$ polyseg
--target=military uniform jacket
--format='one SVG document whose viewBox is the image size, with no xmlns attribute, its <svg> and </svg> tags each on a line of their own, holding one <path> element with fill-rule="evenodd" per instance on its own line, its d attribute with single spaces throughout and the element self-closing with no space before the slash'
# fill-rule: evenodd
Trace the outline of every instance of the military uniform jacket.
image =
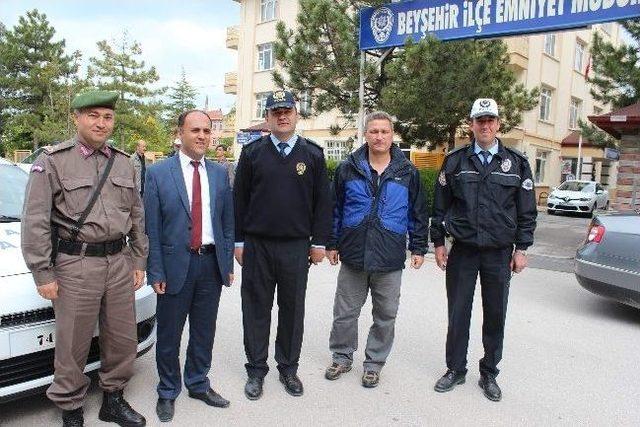
<svg viewBox="0 0 640 427">
<path fill-rule="evenodd" d="M 454 241 L 482 248 L 502 248 L 515 244 L 516 249 L 525 249 L 532 244 L 536 222 L 537 212 L 534 188 L 530 166 L 525 156 L 516 150 L 504 146 L 499 140 L 499 147 L 490 164 L 485 167 L 474 152 L 474 142 L 450 153 L 446 157 L 436 183 L 431 229 L 431 239 L 436 247 L 443 245 L 446 236 L 450 235 Z"/>
<path fill-rule="evenodd" d="M 116 156 L 110 173 L 99 196 L 78 235 L 77 240 L 90 243 L 112 241 L 128 236 L 132 255 L 133 265 L 136 270 L 145 270 L 148 251 L 148 240 L 145 234 L 143 206 L 134 182 L 134 171 L 127 154 L 112 147 L 105 146 L 99 151 L 81 143 L 77 137 L 46 150 L 34 163 L 31 170 L 24 205 L 21 235 L 23 255 L 37 285 L 43 285 L 56 280 L 54 267 L 51 262 L 52 245 L 51 240 L 52 226 L 57 226 L 60 239 L 71 239 L 70 229 L 72 224 L 77 221 L 87 206 L 103 172 L 109 156 Z"/>
</svg>

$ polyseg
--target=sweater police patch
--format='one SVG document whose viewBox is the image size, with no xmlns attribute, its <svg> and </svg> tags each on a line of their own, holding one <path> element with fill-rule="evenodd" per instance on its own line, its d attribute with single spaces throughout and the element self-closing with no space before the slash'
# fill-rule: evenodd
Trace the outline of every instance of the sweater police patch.
<svg viewBox="0 0 640 427">
<path fill-rule="evenodd" d="M 522 188 L 528 191 L 531 191 L 533 188 L 533 182 L 531 179 L 527 178 L 522 183 Z"/>
<path fill-rule="evenodd" d="M 298 175 L 302 175 L 305 173 L 306 169 L 306 164 L 302 162 L 300 162 L 296 164 L 296 170 Z"/>
</svg>

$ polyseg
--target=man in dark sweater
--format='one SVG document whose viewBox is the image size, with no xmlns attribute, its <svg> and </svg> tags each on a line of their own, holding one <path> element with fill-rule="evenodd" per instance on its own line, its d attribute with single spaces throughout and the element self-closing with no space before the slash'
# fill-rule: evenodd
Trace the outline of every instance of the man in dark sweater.
<svg viewBox="0 0 640 427">
<path fill-rule="evenodd" d="M 244 390 L 248 399 L 257 400 L 262 396 L 263 381 L 268 371 L 267 363 L 271 315 L 274 293 L 277 287 L 279 312 L 275 354 L 281 381 L 289 395 L 298 396 L 303 395 L 303 386 L 297 375 L 298 364 L 303 336 L 305 295 L 309 265 L 321 262 L 325 255 L 325 247 L 331 228 L 331 205 L 325 160 L 321 147 L 295 133 L 298 114 L 292 94 L 287 91 L 278 91 L 269 95 L 266 102 L 266 121 L 272 133 L 246 145 L 241 153 L 237 168 L 234 188 L 236 228 L 236 240 L 235 256 L 242 269 L 242 283 L 241 288 L 245 350 L 247 358 L 246 369 L 249 377 Z"/>
</svg>

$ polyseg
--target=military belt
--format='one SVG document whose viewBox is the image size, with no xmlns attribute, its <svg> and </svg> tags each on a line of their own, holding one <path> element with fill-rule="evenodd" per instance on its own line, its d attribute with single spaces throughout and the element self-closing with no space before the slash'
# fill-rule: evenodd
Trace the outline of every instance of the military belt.
<svg viewBox="0 0 640 427">
<path fill-rule="evenodd" d="M 72 241 L 61 239 L 59 240 L 58 251 L 70 255 L 82 255 L 92 257 L 104 257 L 110 255 L 114 255 L 122 251 L 125 245 L 125 239 L 121 238 L 113 241 L 94 243 L 90 243 L 79 241 Z"/>
</svg>

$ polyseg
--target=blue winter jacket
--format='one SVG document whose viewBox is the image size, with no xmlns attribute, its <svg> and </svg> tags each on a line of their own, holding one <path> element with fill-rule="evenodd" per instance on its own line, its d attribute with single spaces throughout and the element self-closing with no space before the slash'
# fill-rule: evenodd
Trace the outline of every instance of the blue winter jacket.
<svg viewBox="0 0 640 427">
<path fill-rule="evenodd" d="M 428 248 L 428 211 L 419 173 L 413 164 L 407 160 L 402 151 L 394 143 L 391 148 L 392 159 L 387 168 L 379 178 L 379 185 L 375 193 L 365 144 L 351 155 L 338 166 L 334 177 L 335 199 L 332 234 L 327 249 L 337 249 L 342 262 L 354 268 L 368 272 L 385 272 L 398 270 L 404 268 L 406 258 L 407 234 L 409 238 L 408 248 L 412 254 L 422 255 L 426 253 Z"/>
</svg>

